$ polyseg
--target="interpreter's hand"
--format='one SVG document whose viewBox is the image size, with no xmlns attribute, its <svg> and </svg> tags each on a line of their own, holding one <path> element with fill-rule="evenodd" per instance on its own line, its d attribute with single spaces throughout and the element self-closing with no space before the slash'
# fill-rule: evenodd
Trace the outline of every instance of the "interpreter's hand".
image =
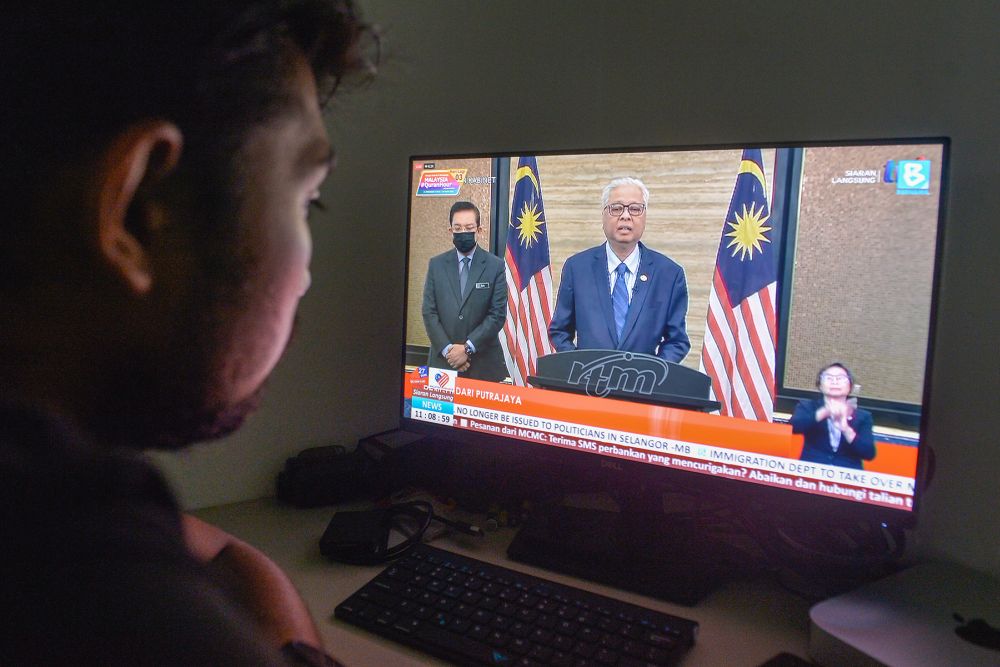
<svg viewBox="0 0 1000 667">
<path fill-rule="evenodd" d="M 847 429 L 848 425 L 848 420 L 853 412 L 853 406 L 846 401 L 842 400 L 829 400 L 826 405 L 830 415 L 830 419 L 836 426 L 839 430 L 843 431 Z"/>
</svg>

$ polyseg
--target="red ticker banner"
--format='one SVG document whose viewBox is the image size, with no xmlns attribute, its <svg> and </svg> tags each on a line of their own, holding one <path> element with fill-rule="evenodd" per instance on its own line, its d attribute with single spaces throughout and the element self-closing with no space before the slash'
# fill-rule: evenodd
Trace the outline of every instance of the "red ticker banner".
<svg viewBox="0 0 1000 667">
<path fill-rule="evenodd" d="M 906 510 L 911 509 L 917 448 L 877 441 L 877 456 L 862 471 L 801 461 L 802 437 L 792 434 L 789 424 L 753 421 L 634 402 L 526 387 L 520 387 L 460 378 L 452 371 L 421 367 L 405 375 L 404 392 L 411 418 L 515 439 L 684 470 Z"/>
</svg>

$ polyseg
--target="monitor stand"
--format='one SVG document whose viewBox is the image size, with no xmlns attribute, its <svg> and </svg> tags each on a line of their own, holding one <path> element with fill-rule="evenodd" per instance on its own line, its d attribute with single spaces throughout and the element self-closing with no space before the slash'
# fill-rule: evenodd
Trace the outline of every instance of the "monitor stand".
<svg viewBox="0 0 1000 667">
<path fill-rule="evenodd" d="M 513 560 L 688 606 L 694 605 L 724 581 L 745 568 L 738 560 L 732 545 L 708 534 L 707 529 L 692 518 L 672 518 L 662 512 L 660 498 L 635 500 L 618 512 L 561 505 L 549 505 L 532 512 L 508 548 L 508 556 Z"/>
</svg>

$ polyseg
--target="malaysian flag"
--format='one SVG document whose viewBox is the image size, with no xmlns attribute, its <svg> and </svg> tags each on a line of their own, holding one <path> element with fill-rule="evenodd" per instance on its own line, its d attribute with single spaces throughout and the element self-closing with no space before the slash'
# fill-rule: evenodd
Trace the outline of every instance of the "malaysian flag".
<svg viewBox="0 0 1000 667">
<path fill-rule="evenodd" d="M 712 378 L 712 397 L 721 403 L 721 414 L 762 421 L 772 421 L 775 394 L 776 302 L 780 230 L 778 221 L 771 221 L 760 149 L 744 149 L 730 206 L 724 223 L 710 298 L 700 369 Z"/>
<path fill-rule="evenodd" d="M 552 288 L 549 249 L 542 196 L 535 157 L 519 157 L 516 170 L 505 256 L 508 291 L 508 306 L 506 322 L 500 338 L 510 376 L 515 385 L 524 386 L 528 376 L 534 374 L 537 358 L 554 352 L 547 331 L 551 316 Z"/>
</svg>

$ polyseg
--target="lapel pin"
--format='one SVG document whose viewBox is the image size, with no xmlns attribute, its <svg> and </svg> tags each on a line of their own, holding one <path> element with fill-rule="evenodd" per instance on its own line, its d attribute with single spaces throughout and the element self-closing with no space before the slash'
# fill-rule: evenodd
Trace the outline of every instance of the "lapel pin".
<svg viewBox="0 0 1000 667">
<path fill-rule="evenodd" d="M 648 280 L 647 275 L 643 274 L 642 273 L 639 277 L 640 280 L 644 282 Z"/>
</svg>

